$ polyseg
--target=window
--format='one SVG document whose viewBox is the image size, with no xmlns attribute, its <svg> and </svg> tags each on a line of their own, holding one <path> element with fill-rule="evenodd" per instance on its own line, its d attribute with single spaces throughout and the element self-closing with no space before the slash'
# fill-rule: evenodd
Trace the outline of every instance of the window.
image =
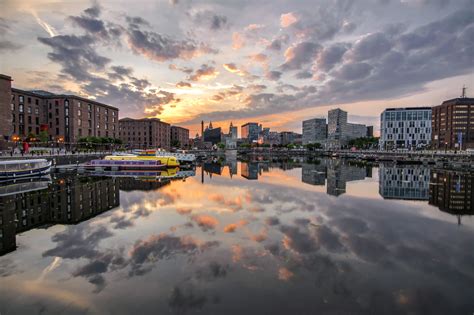
<svg viewBox="0 0 474 315">
<path fill-rule="evenodd" d="M 19 103 L 24 103 L 24 96 L 21 96 L 20 94 L 19 99 Z"/>
<path fill-rule="evenodd" d="M 32 109 L 31 106 L 28 106 L 27 111 L 30 115 L 32 113 Z"/>
<path fill-rule="evenodd" d="M 56 128 L 56 135 L 59 135 L 59 128 Z"/>
<path fill-rule="evenodd" d="M 80 117 L 82 114 L 81 110 L 78 110 L 78 116 Z"/>
<path fill-rule="evenodd" d="M 11 110 L 14 111 L 15 109 L 15 104 L 12 103 L 11 106 Z"/>
<path fill-rule="evenodd" d="M 68 116 L 69 114 L 69 108 L 65 108 L 65 115 Z"/>
<path fill-rule="evenodd" d="M 38 115 L 39 113 L 39 107 L 35 107 L 35 114 Z"/>
<path fill-rule="evenodd" d="M 36 125 L 39 125 L 39 117 L 36 117 L 35 120 Z"/>
<path fill-rule="evenodd" d="M 82 120 L 80 119 L 78 119 L 78 126 L 82 126 Z"/>
<path fill-rule="evenodd" d="M 39 100 L 37 99 L 35 99 L 35 105 L 39 105 Z"/>
<path fill-rule="evenodd" d="M 29 96 L 27 99 L 28 104 L 31 104 L 31 99 Z"/>
<path fill-rule="evenodd" d="M 59 106 L 59 101 L 57 99 L 55 102 L 55 106 Z"/>
<path fill-rule="evenodd" d="M 21 103 L 19 106 L 19 111 L 20 113 L 24 112 L 24 107 Z"/>
<path fill-rule="evenodd" d="M 88 104 L 88 110 L 91 111 L 92 109 L 92 105 L 90 104 Z"/>
<path fill-rule="evenodd" d="M 81 102 L 76 103 L 78 104 L 78 108 L 81 108 Z"/>
</svg>

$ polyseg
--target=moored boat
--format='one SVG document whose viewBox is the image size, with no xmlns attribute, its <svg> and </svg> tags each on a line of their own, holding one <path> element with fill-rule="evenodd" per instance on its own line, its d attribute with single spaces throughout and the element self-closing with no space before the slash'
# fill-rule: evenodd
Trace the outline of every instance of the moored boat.
<svg viewBox="0 0 474 315">
<path fill-rule="evenodd" d="M 135 162 L 144 161 L 155 162 L 162 165 L 169 167 L 176 167 L 180 165 L 179 161 L 176 157 L 168 156 L 164 156 L 160 157 L 156 156 L 122 156 L 110 155 L 104 157 L 105 162 L 106 161 L 131 161 Z"/>
<path fill-rule="evenodd" d="M 49 175 L 42 177 L 38 177 L 22 178 L 14 179 L 3 182 L 0 186 L 0 197 L 2 197 L 35 191 L 47 189 L 51 183 L 51 179 Z"/>
<path fill-rule="evenodd" d="M 141 157 L 174 157 L 178 159 L 179 163 L 183 164 L 184 163 L 191 163 L 195 162 L 196 158 L 197 157 L 193 154 L 185 153 L 184 151 L 180 152 L 170 152 L 162 150 L 134 150 L 133 153 Z"/>
<path fill-rule="evenodd" d="M 32 159 L 28 160 L 16 160 L 0 161 L 0 180 L 7 180 L 24 177 L 36 176 L 48 174 L 50 173 L 51 166 L 51 162 L 45 159 Z"/>
</svg>

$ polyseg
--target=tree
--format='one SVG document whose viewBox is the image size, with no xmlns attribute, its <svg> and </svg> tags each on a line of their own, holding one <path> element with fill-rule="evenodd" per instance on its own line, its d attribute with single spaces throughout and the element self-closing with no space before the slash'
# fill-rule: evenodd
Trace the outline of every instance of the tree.
<svg viewBox="0 0 474 315">
<path fill-rule="evenodd" d="M 45 130 L 44 130 L 40 132 L 38 136 L 41 142 L 45 143 L 49 141 L 48 140 L 49 136 L 47 131 Z"/>
</svg>

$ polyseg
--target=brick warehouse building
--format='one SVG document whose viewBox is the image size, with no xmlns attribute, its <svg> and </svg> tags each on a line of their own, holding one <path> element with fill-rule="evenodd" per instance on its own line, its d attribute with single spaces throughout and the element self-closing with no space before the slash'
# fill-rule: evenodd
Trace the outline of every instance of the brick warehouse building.
<svg viewBox="0 0 474 315">
<path fill-rule="evenodd" d="M 179 147 L 183 148 L 188 146 L 189 144 L 189 130 L 185 128 L 177 126 L 171 126 L 170 131 L 170 135 L 171 143 L 177 142 L 179 143 Z"/>
<path fill-rule="evenodd" d="M 135 149 L 159 148 L 170 149 L 170 125 L 157 118 L 146 118 L 140 119 L 124 118 L 119 120 L 119 136 L 122 141 L 127 147 Z"/>
<path fill-rule="evenodd" d="M 432 108 L 432 147 L 435 149 L 445 149 L 449 150 L 474 148 L 474 98 L 457 98 L 445 101 L 440 105 Z"/>
<path fill-rule="evenodd" d="M 29 134 L 38 135 L 43 129 L 48 131 L 49 140 L 54 141 L 60 140 L 69 143 L 77 142 L 79 138 L 89 136 L 117 138 L 119 126 L 118 121 L 119 110 L 115 107 L 73 95 L 59 95 L 44 91 L 29 91 L 11 88 L 11 78 L 0 74 L 0 122 L 4 128 L 0 127 L 0 131 L 4 140 L 12 140 L 13 136 L 17 136 L 21 139 L 26 138 Z M 10 93 L 6 92 L 10 87 Z"/>
</svg>

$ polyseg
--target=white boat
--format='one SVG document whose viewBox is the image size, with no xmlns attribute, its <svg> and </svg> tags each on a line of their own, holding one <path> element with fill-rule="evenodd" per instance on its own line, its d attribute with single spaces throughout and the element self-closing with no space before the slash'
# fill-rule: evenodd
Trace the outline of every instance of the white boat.
<svg viewBox="0 0 474 315">
<path fill-rule="evenodd" d="M 9 180 L 17 178 L 35 176 L 44 175 L 50 173 L 51 166 L 51 162 L 45 159 L 31 159 L 27 160 L 14 160 L 0 161 L 0 180 Z"/>
</svg>

